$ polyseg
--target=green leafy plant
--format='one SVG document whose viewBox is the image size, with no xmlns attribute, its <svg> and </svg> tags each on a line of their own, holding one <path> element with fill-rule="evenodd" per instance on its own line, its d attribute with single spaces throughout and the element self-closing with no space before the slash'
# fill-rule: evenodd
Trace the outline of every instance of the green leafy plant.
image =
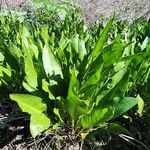
<svg viewBox="0 0 150 150">
<path fill-rule="evenodd" d="M 67 15 L 63 22 L 56 21 L 56 26 L 52 25 L 51 18 L 45 19 L 35 19 L 37 22 L 28 21 L 29 18 L 24 18 L 24 22 L 22 22 L 15 17 L 10 19 L 8 16 L 1 16 L 1 23 L 3 27 L 0 36 L 1 43 L 0 48 L 0 87 L 2 89 L 4 95 L 10 96 L 10 99 L 16 101 L 23 112 L 26 112 L 30 114 L 30 130 L 33 137 L 35 137 L 42 132 L 52 128 L 56 124 L 66 124 L 70 126 L 74 135 L 79 135 L 84 139 L 88 133 L 94 129 L 104 128 L 109 130 L 119 128 L 126 133 L 128 131 L 115 122 L 115 120 L 137 104 L 139 104 L 137 95 L 131 98 L 130 94 L 136 83 L 142 81 L 147 82 L 149 75 L 150 57 L 149 44 L 149 38 L 146 37 L 142 44 L 139 44 L 136 40 L 137 37 L 132 35 L 129 32 L 127 35 L 120 31 L 122 25 L 114 23 L 114 18 L 111 18 L 105 26 L 100 25 L 95 31 L 86 27 L 81 19 L 77 20 L 76 24 L 71 23 L 76 16 L 73 14 L 71 16 Z M 110 31 L 115 28 L 114 32 Z M 124 30 L 128 30 L 127 26 Z M 140 113 L 142 108 L 139 108 Z M 44 20 L 46 23 L 42 24 Z"/>
</svg>

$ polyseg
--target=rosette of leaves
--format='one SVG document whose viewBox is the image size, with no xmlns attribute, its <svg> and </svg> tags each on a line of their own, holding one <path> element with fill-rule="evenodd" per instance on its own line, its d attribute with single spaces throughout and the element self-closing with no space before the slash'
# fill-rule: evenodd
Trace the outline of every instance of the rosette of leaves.
<svg viewBox="0 0 150 150">
<path fill-rule="evenodd" d="M 20 87 L 21 91 L 15 89 L 15 94 L 11 94 L 10 98 L 18 103 L 20 108 L 25 112 L 30 114 L 30 129 L 34 138 L 40 133 L 49 129 L 56 123 L 66 123 L 66 120 L 69 120 L 70 125 L 75 133 L 88 133 L 91 129 L 96 128 L 110 126 L 109 122 L 119 117 L 137 104 L 137 98 L 128 96 L 129 91 L 136 81 L 147 73 L 147 68 L 145 65 L 141 65 L 141 61 L 149 66 L 149 48 L 146 46 L 145 50 L 140 53 L 136 53 L 136 44 L 130 43 L 126 41 L 121 33 L 114 36 L 114 39 L 109 38 L 110 29 L 113 25 L 113 17 L 106 25 L 104 29 L 100 29 L 100 35 L 96 42 L 94 37 L 87 30 L 82 22 L 76 26 L 76 32 L 70 32 L 71 25 L 69 26 L 70 23 L 66 21 L 64 24 L 64 30 L 55 30 L 58 28 L 46 24 L 40 27 L 27 24 L 19 23 L 15 31 L 14 38 L 9 41 L 9 46 L 4 41 L 1 47 L 2 59 L 0 74 L 0 81 L 6 81 L 5 73 L 7 75 L 8 83 L 12 82 Z M 10 85 L 4 82 L 0 86 L 2 87 Z M 2 36 L 3 39 L 8 40 L 6 36 Z M 113 123 L 112 127 L 119 127 L 119 125 L 114 125 Z M 7 93 L 14 93 L 13 90 Z M 137 75 L 139 71 L 141 75 Z"/>
</svg>

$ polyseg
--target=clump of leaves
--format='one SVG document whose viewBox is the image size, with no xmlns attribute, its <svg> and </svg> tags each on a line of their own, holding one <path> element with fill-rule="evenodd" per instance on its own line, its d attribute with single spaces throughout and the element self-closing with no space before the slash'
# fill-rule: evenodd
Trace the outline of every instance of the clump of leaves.
<svg viewBox="0 0 150 150">
<path fill-rule="evenodd" d="M 134 86 L 136 82 L 140 81 L 147 82 L 149 75 L 150 58 L 149 43 L 149 38 L 143 41 L 142 46 L 137 42 L 135 36 L 122 32 L 119 29 L 123 26 L 120 24 L 115 25 L 114 18 L 111 18 L 105 26 L 100 25 L 96 33 L 100 36 L 95 37 L 91 30 L 86 27 L 81 19 L 75 24 L 71 24 L 72 19 L 67 20 L 69 16 L 57 26 L 52 26 L 48 22 L 40 25 L 26 21 L 22 22 L 15 18 L 10 18 L 7 16 L 1 16 L 1 23 L 3 27 L 1 30 L 0 39 L 2 44 L 0 46 L 0 87 L 4 96 L 9 95 L 11 100 L 16 101 L 23 112 L 26 112 L 30 114 L 30 129 L 31 133 L 34 138 L 42 132 L 65 124 L 70 126 L 73 134 L 85 139 L 87 134 L 96 129 L 101 128 L 109 129 L 109 131 L 115 127 L 119 128 L 123 133 L 130 134 L 128 131 L 115 122 L 114 120 L 138 104 L 138 98 L 135 96 L 130 98 L 129 92 Z M 71 17 L 75 17 L 73 13 Z"/>
</svg>

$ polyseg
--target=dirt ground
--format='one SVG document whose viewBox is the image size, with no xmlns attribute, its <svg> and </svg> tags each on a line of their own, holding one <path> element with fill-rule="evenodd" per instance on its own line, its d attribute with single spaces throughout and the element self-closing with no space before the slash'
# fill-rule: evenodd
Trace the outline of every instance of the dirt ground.
<svg viewBox="0 0 150 150">
<path fill-rule="evenodd" d="M 23 10 L 27 9 L 31 7 L 31 5 L 29 1 L 30 0 L 0 0 L 1 6 L 7 8 L 8 9 Z"/>
<path fill-rule="evenodd" d="M 126 19 L 130 21 L 135 20 L 133 19 L 141 17 L 143 16 L 147 18 L 148 20 L 150 17 L 150 0 L 79 0 L 78 1 L 81 5 L 83 9 L 83 13 L 88 23 L 92 23 L 96 20 L 99 19 L 100 16 L 104 16 L 108 17 L 109 16 L 114 12 L 115 12 L 118 19 L 124 20 Z"/>
<path fill-rule="evenodd" d="M 135 20 L 133 19 L 138 18 L 143 16 L 147 19 L 149 19 L 150 18 L 150 0 L 73 0 L 81 5 L 83 11 L 83 15 L 85 18 L 88 24 L 92 24 L 98 19 L 102 16 L 108 17 L 109 16 L 114 12 L 115 12 L 118 19 L 124 20 L 126 19 L 130 21 Z M 10 8 L 23 9 L 29 8 L 28 7 L 29 4 L 28 0 L 2 0 L 3 5 L 4 5 Z M 62 1 L 64 0 L 60 0 Z"/>
</svg>

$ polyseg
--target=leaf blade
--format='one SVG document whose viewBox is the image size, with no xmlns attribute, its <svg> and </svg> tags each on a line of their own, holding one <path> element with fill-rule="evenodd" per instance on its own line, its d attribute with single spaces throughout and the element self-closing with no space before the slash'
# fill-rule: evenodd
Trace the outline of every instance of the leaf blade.
<svg viewBox="0 0 150 150">
<path fill-rule="evenodd" d="M 10 94 L 10 98 L 18 103 L 19 107 L 21 108 L 23 112 L 26 112 L 30 114 L 31 115 L 30 120 L 30 131 L 32 135 L 34 138 L 39 134 L 44 131 L 48 129 L 50 125 L 50 121 L 49 118 L 42 112 L 46 111 L 47 108 L 45 104 L 42 103 L 42 99 L 39 97 L 27 94 Z"/>
<path fill-rule="evenodd" d="M 94 59 L 98 56 L 102 49 L 108 37 L 108 33 L 112 25 L 113 21 L 113 16 L 108 22 L 104 29 L 100 35 L 100 36 L 96 44 L 92 53 L 92 58 Z"/>
<path fill-rule="evenodd" d="M 45 45 L 43 49 L 43 53 L 42 58 L 45 71 L 47 75 L 49 74 L 50 76 L 54 74 L 53 73 L 56 75 L 60 75 L 63 79 L 63 76 L 61 68 L 54 55 L 51 51 L 49 46 L 46 44 Z"/>
<path fill-rule="evenodd" d="M 116 97 L 113 99 L 114 103 L 115 110 L 114 114 L 113 119 L 118 117 L 124 113 L 126 112 L 137 104 L 137 99 L 133 97 L 126 97 L 122 98 L 120 97 Z"/>
</svg>

